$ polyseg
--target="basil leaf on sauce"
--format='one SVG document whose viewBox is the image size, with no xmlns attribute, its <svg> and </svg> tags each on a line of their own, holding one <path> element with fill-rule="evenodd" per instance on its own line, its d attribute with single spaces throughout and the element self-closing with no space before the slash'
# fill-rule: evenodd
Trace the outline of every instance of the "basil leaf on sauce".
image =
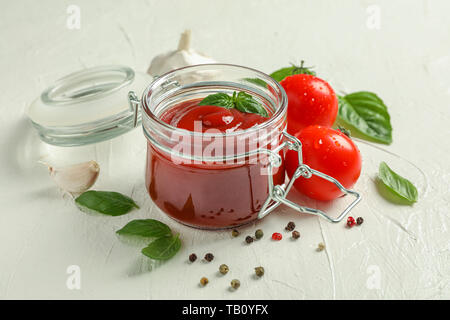
<svg viewBox="0 0 450 320">
<path fill-rule="evenodd" d="M 239 92 L 236 97 L 235 100 L 235 108 L 240 111 L 243 112 L 251 113 L 255 113 L 268 118 L 268 114 L 266 109 L 256 100 L 250 95 L 244 92 Z"/>
<path fill-rule="evenodd" d="M 233 98 L 225 93 L 215 93 L 217 94 L 213 94 L 209 95 L 202 100 L 199 104 L 200 105 L 210 105 L 222 107 L 229 109 L 234 108 L 234 103 Z"/>
<path fill-rule="evenodd" d="M 165 224 L 157 220 L 151 219 L 137 219 L 129 222 L 121 229 L 115 232 L 121 235 L 132 235 L 144 237 L 153 237 L 158 238 L 171 235 L 171 231 L 169 227 Z"/>
<path fill-rule="evenodd" d="M 83 211 L 89 211 L 89 210 L 108 215 L 115 216 L 119 216 L 127 213 L 134 208 L 139 208 L 139 206 L 129 197 L 121 194 L 117 192 L 101 191 L 95 191 L 92 190 L 85 192 L 75 199 L 75 202 L 79 208 Z"/>
<path fill-rule="evenodd" d="M 225 93 L 218 93 L 210 95 L 204 98 L 198 105 L 210 105 L 222 107 L 229 109 L 234 108 L 242 112 L 249 113 L 253 113 L 258 114 L 264 117 L 268 117 L 268 113 L 261 103 L 260 103 L 249 94 L 242 91 L 238 93 L 234 91 L 232 96 Z"/>
<path fill-rule="evenodd" d="M 411 203 L 418 201 L 418 192 L 415 186 L 407 179 L 402 177 L 393 171 L 385 162 L 381 162 L 379 167 L 379 171 L 378 176 L 379 178 L 387 188 L 389 190 L 393 193 Z"/>
<path fill-rule="evenodd" d="M 171 258 L 178 252 L 181 247 L 181 242 L 178 234 L 174 236 L 163 237 L 155 240 L 142 250 L 142 254 L 152 259 L 157 260 L 167 260 Z"/>
<path fill-rule="evenodd" d="M 338 118 L 341 124 L 345 126 L 349 126 L 352 131 L 360 134 L 364 139 L 386 144 L 390 144 L 392 141 L 392 128 L 388 111 L 386 106 L 382 100 L 374 93 L 365 91 L 360 91 L 343 96 L 339 96 L 339 105 Z"/>
</svg>

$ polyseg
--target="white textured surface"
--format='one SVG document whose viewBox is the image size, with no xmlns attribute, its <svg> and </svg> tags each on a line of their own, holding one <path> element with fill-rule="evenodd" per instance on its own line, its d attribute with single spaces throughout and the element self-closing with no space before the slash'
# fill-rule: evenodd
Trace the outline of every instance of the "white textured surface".
<svg viewBox="0 0 450 320">
<path fill-rule="evenodd" d="M 449 188 L 450 184 L 450 21 L 448 17 L 450 2 L 444 1 L 137 1 L 83 1 L 47 1 L 9 1 L 2 3 L 0 23 L 0 204 L 0 298 L 182 298 L 292 299 L 315 298 L 450 298 Z M 366 218 L 363 226 L 349 230 L 342 224 L 332 224 L 313 216 L 300 216 L 285 207 L 257 224 L 267 233 L 265 238 L 249 246 L 243 244 L 244 235 L 254 232 L 255 226 L 245 227 L 242 238 L 232 239 L 229 232 L 210 232 L 194 230 L 172 222 L 153 206 L 144 189 L 145 140 L 139 130 L 105 143 L 88 147 L 67 149 L 47 146 L 39 141 L 24 116 L 24 107 L 55 79 L 84 67 L 115 63 L 128 65 L 145 72 L 152 56 L 176 48 L 179 35 L 186 27 L 193 30 L 193 46 L 220 61 L 246 65 L 268 72 L 303 58 L 339 91 L 371 90 L 379 94 L 390 108 L 395 141 L 383 151 L 364 143 L 358 143 L 364 158 L 362 177 L 356 187 L 365 197 L 352 215 Z M 115 190 L 133 195 L 142 209 L 118 218 L 88 215 L 77 210 L 70 199 L 62 197 L 38 159 L 57 164 L 95 159 L 101 164 L 101 175 L 95 188 Z M 114 232 L 128 221 L 140 217 L 153 217 L 166 222 L 183 236 L 183 248 L 175 258 L 161 265 L 151 263 L 139 253 L 140 247 L 117 238 Z M 374 182 L 378 163 L 383 160 L 416 183 L 420 193 L 419 202 L 411 207 L 401 207 L 388 202 L 379 196 Z M 289 220 L 295 220 L 302 237 L 296 242 L 286 239 L 281 242 L 270 242 L 269 233 L 281 230 Z M 81 30 L 66 29 L 66 9 L 72 3 L 81 7 Z M 81 267 L 81 290 L 68 290 L 66 269 L 70 264 Z M 366 28 L 367 6 L 377 4 L 381 11 L 381 30 Z M 217 258 L 209 264 L 198 261 L 193 265 L 187 265 L 187 257 L 193 251 L 200 256 L 211 251 Z M 266 275 L 258 281 L 252 277 L 253 266 L 266 267 Z M 229 275 L 220 278 L 216 272 L 219 263 L 227 263 L 231 270 Z M 237 292 L 227 290 L 231 278 L 240 278 L 242 285 Z M 210 283 L 205 289 L 197 286 L 200 276 L 210 277 Z M 315 252 L 318 242 L 325 242 L 327 251 Z M 378 270 L 380 288 L 370 286 Z M 344 205 L 339 201 L 326 209 L 337 211 Z"/>
</svg>

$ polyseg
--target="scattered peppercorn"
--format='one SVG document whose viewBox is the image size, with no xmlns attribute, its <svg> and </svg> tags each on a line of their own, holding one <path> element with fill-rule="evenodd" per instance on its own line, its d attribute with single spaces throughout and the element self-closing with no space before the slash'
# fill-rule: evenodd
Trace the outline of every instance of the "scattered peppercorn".
<svg viewBox="0 0 450 320">
<path fill-rule="evenodd" d="M 354 218 L 350 216 L 351 217 L 348 217 L 347 221 L 347 225 L 349 228 L 353 227 L 356 223 Z"/>
<path fill-rule="evenodd" d="M 211 253 L 207 253 L 204 258 L 206 261 L 210 262 L 214 259 L 214 255 Z"/>
<path fill-rule="evenodd" d="M 365 220 L 361 217 L 358 217 L 356 221 L 357 225 L 361 225 L 364 221 Z"/>
<path fill-rule="evenodd" d="M 189 254 L 189 261 L 192 262 L 196 261 L 197 257 L 198 256 L 194 253 L 193 252 L 190 256 Z"/>
<path fill-rule="evenodd" d="M 278 241 L 282 239 L 282 235 L 279 233 L 273 233 L 272 235 L 272 239 L 276 241 Z"/>
<path fill-rule="evenodd" d="M 259 229 L 255 231 L 255 235 L 256 239 L 260 239 L 262 238 L 264 234 L 262 230 L 260 229 Z"/>
<path fill-rule="evenodd" d="M 293 231 L 295 228 L 295 223 L 291 221 L 292 222 L 289 222 L 285 228 L 285 230 L 289 231 Z"/>
<path fill-rule="evenodd" d="M 321 243 L 318 244 L 317 251 L 323 251 L 325 248 L 325 244 L 321 242 Z"/>
<path fill-rule="evenodd" d="M 226 264 L 222 264 L 221 266 L 220 264 L 219 271 L 220 273 L 224 275 L 228 273 L 229 269 L 229 268 Z"/>
<path fill-rule="evenodd" d="M 204 277 L 203 276 L 200 280 L 200 284 L 203 286 L 206 286 L 207 285 L 209 281 L 208 278 Z"/>
<path fill-rule="evenodd" d="M 240 232 L 236 229 L 233 229 L 232 232 L 232 236 L 235 237 L 239 236 Z"/>
<path fill-rule="evenodd" d="M 300 233 L 299 232 L 295 230 L 295 231 L 292 232 L 292 236 L 294 239 L 298 239 L 300 237 Z"/>
<path fill-rule="evenodd" d="M 236 279 L 233 279 L 231 282 L 231 287 L 234 289 L 238 289 L 240 286 L 240 281 Z"/>
<path fill-rule="evenodd" d="M 251 243 L 254 241 L 254 238 L 250 236 L 247 236 L 245 239 L 246 243 L 250 244 Z"/>
<path fill-rule="evenodd" d="M 260 266 L 261 267 L 256 267 L 255 269 L 255 273 L 258 277 L 262 277 L 264 274 L 264 268 Z"/>
</svg>

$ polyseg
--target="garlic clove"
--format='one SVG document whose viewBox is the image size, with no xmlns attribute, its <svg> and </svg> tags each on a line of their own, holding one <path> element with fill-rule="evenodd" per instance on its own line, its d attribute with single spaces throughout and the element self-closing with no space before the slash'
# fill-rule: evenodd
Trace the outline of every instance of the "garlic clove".
<svg viewBox="0 0 450 320">
<path fill-rule="evenodd" d="M 160 76 L 172 70 L 187 66 L 194 65 L 212 63 L 216 63 L 215 60 L 203 54 L 196 51 L 190 47 L 191 43 L 191 30 L 187 30 L 182 33 L 179 42 L 177 50 L 161 54 L 154 57 L 147 71 L 147 73 L 155 77 Z"/>
<path fill-rule="evenodd" d="M 97 179 L 100 171 L 100 168 L 97 162 L 92 160 L 90 161 L 74 165 L 60 168 L 49 166 L 50 175 L 57 185 L 64 191 L 71 193 L 82 193 L 89 189 L 89 188 L 93 186 Z"/>
</svg>

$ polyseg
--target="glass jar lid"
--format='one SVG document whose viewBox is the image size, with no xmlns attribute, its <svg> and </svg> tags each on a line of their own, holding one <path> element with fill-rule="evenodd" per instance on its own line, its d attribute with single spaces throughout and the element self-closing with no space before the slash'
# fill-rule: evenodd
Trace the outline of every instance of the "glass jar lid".
<svg viewBox="0 0 450 320">
<path fill-rule="evenodd" d="M 128 92 L 133 91 L 141 93 L 152 80 L 151 76 L 144 73 L 135 73 L 130 67 L 115 65 L 110 66 L 101 66 L 87 69 L 70 74 L 58 80 L 44 91 L 27 109 L 27 114 L 42 140 L 50 144 L 61 146 L 78 146 L 107 140 L 130 131 L 140 124 L 141 119 L 139 110 L 129 105 Z"/>
</svg>

